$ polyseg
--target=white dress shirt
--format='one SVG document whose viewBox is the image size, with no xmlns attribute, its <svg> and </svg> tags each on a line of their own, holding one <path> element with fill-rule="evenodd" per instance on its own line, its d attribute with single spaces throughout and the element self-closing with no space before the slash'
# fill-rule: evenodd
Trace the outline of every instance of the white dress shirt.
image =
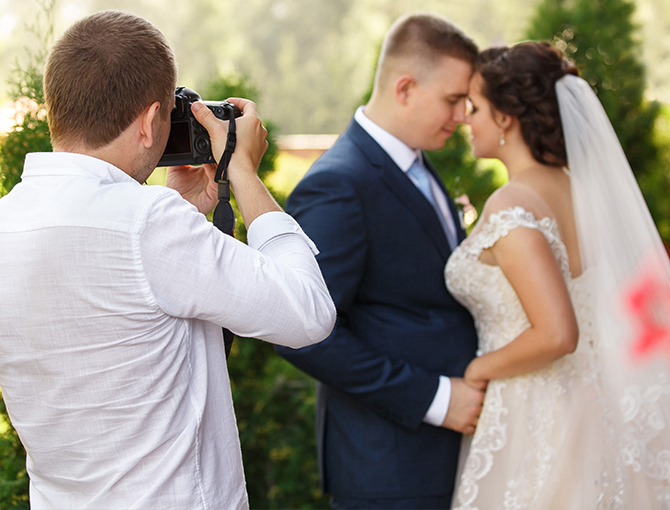
<svg viewBox="0 0 670 510">
<path fill-rule="evenodd" d="M 177 193 L 162 186 L 142 186 L 117 167 L 92 157 L 66 153 L 28 154 L 21 183 L 0 202 L 0 384 L 12 422 L 27 450 L 32 508 L 235 509 L 248 507 L 242 462 L 221 332 L 222 325 L 237 334 L 297 348 L 325 339 L 335 322 L 335 309 L 312 252 L 313 245 L 292 218 L 281 212 L 264 213 L 248 227 L 248 246 L 220 232 Z"/>
<path fill-rule="evenodd" d="M 409 169 L 415 160 L 422 157 L 420 150 L 411 148 L 396 137 L 379 126 L 367 117 L 364 112 L 364 106 L 360 106 L 355 113 L 354 119 L 382 148 L 415 185 L 417 184 L 411 175 L 407 173 Z M 435 397 L 424 418 L 424 422 L 436 426 L 441 426 L 447 414 L 451 395 L 451 383 L 449 378 L 445 376 L 440 376 L 439 384 Z M 429 176 L 434 195 L 447 221 L 453 224 L 453 220 L 446 201 L 439 187 L 430 174 Z"/>
</svg>

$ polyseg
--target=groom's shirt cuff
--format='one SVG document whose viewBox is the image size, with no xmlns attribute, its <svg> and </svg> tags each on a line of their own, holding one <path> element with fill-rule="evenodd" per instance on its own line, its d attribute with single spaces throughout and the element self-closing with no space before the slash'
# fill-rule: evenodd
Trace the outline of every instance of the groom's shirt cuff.
<svg viewBox="0 0 670 510">
<path fill-rule="evenodd" d="M 442 425 L 446 417 L 449 405 L 451 394 L 451 382 L 449 378 L 445 376 L 440 376 L 438 388 L 432 403 L 423 419 L 425 423 L 438 427 Z"/>
</svg>

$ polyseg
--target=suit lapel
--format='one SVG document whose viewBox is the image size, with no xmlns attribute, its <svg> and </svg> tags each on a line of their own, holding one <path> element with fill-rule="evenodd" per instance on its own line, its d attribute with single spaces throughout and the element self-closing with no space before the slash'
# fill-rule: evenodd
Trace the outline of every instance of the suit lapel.
<svg viewBox="0 0 670 510">
<path fill-rule="evenodd" d="M 447 258 L 451 252 L 447 239 L 441 224 L 433 207 L 424 196 L 412 182 L 406 174 L 391 161 L 392 165 L 380 167 L 380 179 L 396 196 L 403 205 L 416 217 L 430 239 L 443 257 Z"/>
<path fill-rule="evenodd" d="M 372 167 L 377 170 L 381 182 L 397 197 L 399 201 L 410 213 L 416 217 L 419 223 L 443 258 L 447 259 L 451 252 L 448 241 L 433 207 L 408 177 L 395 163 L 391 158 L 357 122 L 353 120 L 347 132 L 368 158 Z M 442 186 L 441 181 L 438 177 L 438 182 Z"/>
</svg>

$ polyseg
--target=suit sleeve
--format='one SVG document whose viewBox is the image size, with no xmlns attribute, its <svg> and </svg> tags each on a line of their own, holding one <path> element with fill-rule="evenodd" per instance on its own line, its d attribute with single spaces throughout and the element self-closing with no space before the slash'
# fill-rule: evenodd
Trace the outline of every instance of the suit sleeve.
<svg viewBox="0 0 670 510">
<path fill-rule="evenodd" d="M 368 259 L 368 232 L 361 201 L 354 186 L 338 173 L 322 171 L 310 175 L 299 184 L 287 203 L 287 211 L 295 217 L 307 234 L 316 244 L 320 252 L 317 258 L 337 310 L 338 317 L 334 330 L 328 338 L 319 344 L 299 349 L 276 347 L 277 352 L 300 369 L 330 387 L 345 392 L 383 417 L 411 429 L 419 427 L 437 391 L 439 376 L 399 359 L 392 359 L 362 340 L 352 326 L 351 312 L 356 303 L 359 287 L 364 284 L 366 264 L 371 263 Z"/>
</svg>

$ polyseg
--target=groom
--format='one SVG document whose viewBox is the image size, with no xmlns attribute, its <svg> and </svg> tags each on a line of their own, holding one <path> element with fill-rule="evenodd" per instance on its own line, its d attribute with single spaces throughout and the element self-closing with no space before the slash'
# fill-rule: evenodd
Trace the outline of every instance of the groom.
<svg viewBox="0 0 670 510">
<path fill-rule="evenodd" d="M 276 348 L 280 355 L 318 380 L 317 427 L 322 484 L 334 508 L 449 508 L 454 485 L 461 432 L 473 432 L 483 399 L 483 392 L 465 384 L 460 378 L 476 351 L 477 339 L 471 316 L 446 290 L 443 273 L 448 256 L 465 235 L 458 221 L 454 205 L 423 151 L 440 149 L 465 115 L 465 102 L 477 49 L 473 42 L 447 19 L 431 14 L 415 14 L 398 19 L 384 39 L 371 101 L 356 112 L 352 122 L 333 147 L 316 162 L 290 196 L 286 207 L 321 250 L 317 258 L 338 311 L 338 322 L 330 337 L 320 344 L 301 349 Z"/>
</svg>

